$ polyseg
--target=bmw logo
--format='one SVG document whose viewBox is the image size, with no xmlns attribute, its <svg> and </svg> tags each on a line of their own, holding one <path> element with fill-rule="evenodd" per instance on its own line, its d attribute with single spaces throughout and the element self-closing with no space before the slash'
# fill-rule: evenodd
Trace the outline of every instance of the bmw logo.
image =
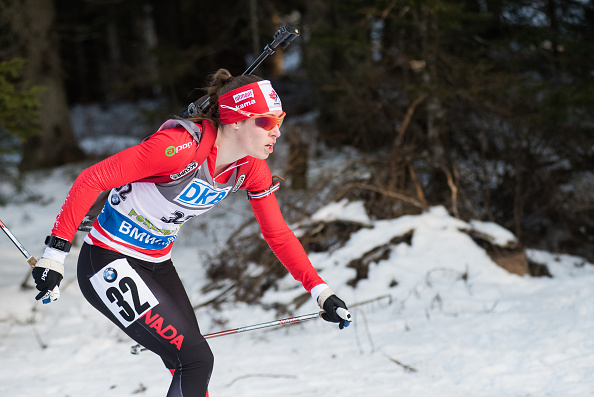
<svg viewBox="0 0 594 397">
<path fill-rule="evenodd" d="M 103 273 L 104 280 L 110 283 L 115 281 L 117 278 L 117 271 L 113 268 L 109 267 L 105 269 Z"/>
<path fill-rule="evenodd" d="M 111 197 L 111 201 L 112 205 L 118 205 L 120 202 L 120 197 L 118 195 L 114 195 Z"/>
</svg>

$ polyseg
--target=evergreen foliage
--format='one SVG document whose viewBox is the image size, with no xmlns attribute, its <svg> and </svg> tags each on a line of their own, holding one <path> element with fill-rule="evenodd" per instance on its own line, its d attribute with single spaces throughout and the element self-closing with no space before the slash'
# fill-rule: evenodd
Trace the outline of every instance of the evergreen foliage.
<svg viewBox="0 0 594 397">
<path fill-rule="evenodd" d="M 38 86 L 29 87 L 22 79 L 22 69 L 26 60 L 19 58 L 15 58 L 10 60 L 0 62 L 0 140 L 2 144 L 0 147 L 0 154 L 5 154 L 12 153 L 18 149 L 18 142 L 23 141 L 29 137 L 39 133 L 37 108 L 39 104 L 38 96 L 44 89 Z"/>
</svg>

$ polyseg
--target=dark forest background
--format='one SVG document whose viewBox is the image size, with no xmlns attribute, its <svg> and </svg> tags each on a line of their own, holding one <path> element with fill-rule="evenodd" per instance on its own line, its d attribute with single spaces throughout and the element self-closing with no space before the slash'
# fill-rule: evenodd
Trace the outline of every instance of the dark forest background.
<svg viewBox="0 0 594 397">
<path fill-rule="evenodd" d="M 72 130 L 68 112 L 75 104 L 134 102 L 147 98 L 164 99 L 163 117 L 177 113 L 200 96 L 207 75 L 222 67 L 240 75 L 283 24 L 300 28 L 301 35 L 285 53 L 280 49 L 254 72 L 274 82 L 290 117 L 316 112 L 316 141 L 299 142 L 301 146 L 352 147 L 364 154 L 350 169 L 370 171 L 344 175 L 342 197 L 365 200 L 369 213 L 379 220 L 417 212 L 439 204 L 461 219 L 475 218 L 496 222 L 514 232 L 523 244 L 594 258 L 594 4 L 585 0 L 283 0 L 192 1 L 188 0 L 0 0 L 0 154 L 20 153 L 19 172 L 56 166 L 85 159 Z M 292 188 L 304 188 L 313 181 L 303 181 Z M 2 159 L 0 166 L 8 170 L 10 163 Z"/>
</svg>

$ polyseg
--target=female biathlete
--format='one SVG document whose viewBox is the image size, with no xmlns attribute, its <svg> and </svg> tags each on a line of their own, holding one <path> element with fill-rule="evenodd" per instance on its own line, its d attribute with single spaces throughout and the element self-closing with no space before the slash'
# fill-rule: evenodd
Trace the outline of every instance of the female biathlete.
<svg viewBox="0 0 594 397">
<path fill-rule="evenodd" d="M 284 221 L 274 194 L 279 184 L 273 184 L 270 171 L 265 161 L 281 134 L 279 128 L 285 116 L 280 99 L 270 82 L 253 75 L 234 77 L 223 68 L 211 76 L 207 93 L 210 105 L 200 117 L 166 121 L 159 130 L 141 143 L 120 152 L 84 170 L 74 182 L 57 217 L 44 253 L 32 272 L 39 294 L 35 297 L 49 303 L 59 298 L 59 283 L 64 275 L 64 261 L 77 228 L 101 192 L 109 191 L 109 196 L 83 243 L 78 260 L 78 282 L 86 299 L 134 340 L 160 356 L 173 375 L 167 397 L 205 396 L 213 365 L 213 355 L 199 328 L 192 306 L 171 260 L 171 249 L 180 228 L 186 221 L 209 210 L 231 193 L 243 189 L 247 191 L 253 211 L 266 241 L 282 263 L 313 297 L 325 312 L 323 319 L 344 326 L 345 322 L 335 311 L 346 306 L 317 274 L 300 243 Z"/>
</svg>

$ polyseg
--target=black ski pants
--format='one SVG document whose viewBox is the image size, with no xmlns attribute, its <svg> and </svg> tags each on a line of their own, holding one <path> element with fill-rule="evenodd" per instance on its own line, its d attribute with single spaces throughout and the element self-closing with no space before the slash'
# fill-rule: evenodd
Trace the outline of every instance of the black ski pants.
<svg viewBox="0 0 594 397">
<path fill-rule="evenodd" d="M 85 243 L 82 247 L 78 261 L 78 281 L 84 297 L 98 310 L 112 321 L 134 340 L 143 346 L 159 355 L 173 376 L 167 397 L 203 397 L 207 395 L 207 388 L 214 362 L 214 357 L 199 328 L 195 314 L 185 290 L 171 260 L 160 263 L 152 263 L 129 257 L 122 254 Z"/>
</svg>

